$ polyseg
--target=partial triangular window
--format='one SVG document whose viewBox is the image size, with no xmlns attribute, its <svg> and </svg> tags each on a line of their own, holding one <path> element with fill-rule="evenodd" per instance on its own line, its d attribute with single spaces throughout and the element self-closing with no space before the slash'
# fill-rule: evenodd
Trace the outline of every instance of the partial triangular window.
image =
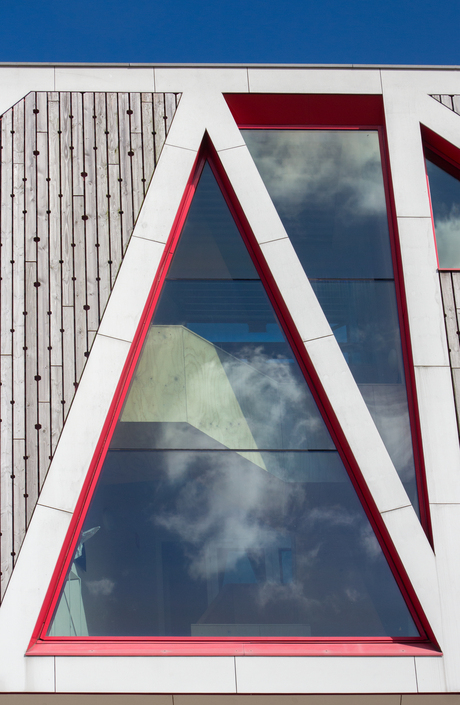
<svg viewBox="0 0 460 705">
<path fill-rule="evenodd" d="M 427 173 L 428 174 L 437 250 L 439 269 L 460 269 L 460 170 L 451 163 L 445 161 L 436 153 L 427 148 L 425 152 Z"/>
<path fill-rule="evenodd" d="M 415 424 L 414 410 L 411 417 L 405 379 L 404 358 L 400 331 L 387 206 L 377 130 L 298 130 L 254 129 L 243 131 L 244 138 L 296 252 L 352 373 L 414 508 L 419 512 L 421 486 L 417 487 L 416 468 L 412 430 Z"/>
<path fill-rule="evenodd" d="M 47 636 L 154 637 L 312 637 L 332 636 L 419 637 L 419 633 L 407 605 L 266 290 L 209 164 L 205 165 L 160 296 L 149 325 L 111 442 L 69 556 L 54 613 L 49 615 L 44 632 Z"/>
</svg>

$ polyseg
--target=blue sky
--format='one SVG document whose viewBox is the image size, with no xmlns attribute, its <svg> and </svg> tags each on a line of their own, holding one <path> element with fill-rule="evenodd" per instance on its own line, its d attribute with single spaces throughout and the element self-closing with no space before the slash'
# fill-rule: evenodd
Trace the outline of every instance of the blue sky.
<svg viewBox="0 0 460 705">
<path fill-rule="evenodd" d="M 1 0 L 0 61 L 180 63 L 313 63 L 460 64 L 460 0 L 321 0 L 292 0 L 282 3 L 269 0 L 130 0 Z"/>
</svg>

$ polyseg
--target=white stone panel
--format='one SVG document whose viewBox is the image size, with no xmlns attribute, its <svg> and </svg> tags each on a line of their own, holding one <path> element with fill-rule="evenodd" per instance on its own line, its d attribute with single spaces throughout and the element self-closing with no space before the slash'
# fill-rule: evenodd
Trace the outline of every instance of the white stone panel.
<svg viewBox="0 0 460 705">
<path fill-rule="evenodd" d="M 39 504 L 73 512 L 79 496 L 98 442 L 130 347 L 129 343 L 97 334 L 77 392 L 75 396 L 43 489 L 39 499 Z"/>
<path fill-rule="evenodd" d="M 236 672 L 238 693 L 347 693 L 416 692 L 415 666 L 413 657 L 323 657 L 236 657 Z"/>
<path fill-rule="evenodd" d="M 0 114 L 2 114 L 31 91 L 54 91 L 54 75 L 55 69 L 52 67 L 0 67 Z"/>
<path fill-rule="evenodd" d="M 443 654 L 447 691 L 460 692 L 460 642 L 458 632 L 458 626 L 460 622 L 460 553 L 458 548 L 460 532 L 460 505 L 456 504 L 431 505 L 431 511 L 438 577 L 441 596 L 441 606 L 443 625 L 443 635 L 439 641 Z"/>
<path fill-rule="evenodd" d="M 269 268 L 277 283 L 284 301 L 288 308 L 298 331 L 303 341 L 328 336 L 333 336 L 331 329 L 300 263 L 292 245 L 288 237 L 283 239 L 261 244 L 261 249 Z"/>
<path fill-rule="evenodd" d="M 460 503 L 460 450 L 450 367 L 416 367 L 415 372 L 417 391 L 428 491 L 428 496 L 430 503 Z"/>
<path fill-rule="evenodd" d="M 386 528 L 394 542 L 397 553 L 409 578 L 435 636 L 442 649 L 443 639 L 443 625 L 441 617 L 441 602 L 443 598 L 440 592 L 437 576 L 437 564 L 436 557 L 417 518 L 412 507 L 406 507 L 387 512 L 382 515 Z"/>
<path fill-rule="evenodd" d="M 368 70 L 346 68 L 342 69 L 328 68 L 287 68 L 283 69 L 263 68 L 249 68 L 249 91 L 255 93 L 301 93 L 324 94 L 330 93 L 341 94 L 381 94 L 380 70 L 376 69 L 366 69 Z"/>
<path fill-rule="evenodd" d="M 244 140 L 221 93 L 212 89 L 212 86 L 202 86 L 199 90 L 183 94 L 165 144 L 196 151 L 199 147 L 203 138 L 206 129 L 209 133 L 214 146 L 217 151 L 228 149 L 244 145 Z"/>
<path fill-rule="evenodd" d="M 165 248 L 164 244 L 133 236 L 130 243 L 120 269 L 115 286 L 99 329 L 99 334 L 131 342 L 135 334 Z"/>
<path fill-rule="evenodd" d="M 410 332 L 414 366 L 448 366 L 449 362 L 439 277 L 438 277 L 432 221 L 431 218 L 398 218 L 398 226 Z"/>
<path fill-rule="evenodd" d="M 381 76 L 384 91 L 389 90 L 404 93 L 435 94 L 460 94 L 460 72 L 453 70 L 407 69 L 399 70 L 395 70 L 390 68 L 381 68 Z"/>
<path fill-rule="evenodd" d="M 286 238 L 287 234 L 247 147 L 233 149 L 220 152 L 219 157 L 235 191 L 237 197 L 252 230 L 259 244 L 275 240 Z"/>
<path fill-rule="evenodd" d="M 55 687 L 55 660 L 53 656 L 48 657 L 32 658 L 24 658 L 25 664 L 26 675 L 25 690 L 33 692 L 53 692 Z"/>
<path fill-rule="evenodd" d="M 213 68 L 177 67 L 163 67 L 155 68 L 155 90 L 159 92 L 188 92 L 206 90 L 212 90 L 219 92 L 243 93 L 248 91 L 247 68 Z"/>
<path fill-rule="evenodd" d="M 431 217 L 419 118 L 416 112 L 416 103 L 414 106 L 413 94 L 405 95 L 395 94 L 383 91 L 386 122 L 386 129 L 390 162 L 390 169 L 393 185 L 396 214 L 401 217 Z"/>
<path fill-rule="evenodd" d="M 162 151 L 160 159 L 156 168 L 133 232 L 136 237 L 153 240 L 165 244 L 169 236 L 196 159 L 196 152 L 185 149 L 165 145 Z M 204 132 L 203 127 L 202 135 L 197 144 L 197 150 Z"/>
<path fill-rule="evenodd" d="M 2 665 L 0 672 L 0 692 L 11 692 L 35 689 L 39 691 L 54 689 L 51 658 L 43 657 L 43 669 L 41 673 L 39 658 L 35 664 L 30 664 L 24 655 L 28 646 L 66 534 L 72 517 L 69 513 L 52 509 L 38 505 L 35 510 L 14 571 L 0 610 L 0 661 Z"/>
<path fill-rule="evenodd" d="M 56 657 L 56 692 L 92 692 L 171 693 L 236 693 L 234 661 L 233 657 L 108 657 L 99 656 L 95 657 Z"/>
<path fill-rule="evenodd" d="M 55 91 L 90 91 L 113 92 L 130 92 L 139 91 L 150 92 L 154 91 L 154 68 L 94 67 L 56 67 L 55 72 Z"/>
<path fill-rule="evenodd" d="M 446 690 L 443 657 L 415 657 L 415 660 L 418 692 L 424 692 L 428 693 L 439 692 L 443 692 Z"/>
</svg>

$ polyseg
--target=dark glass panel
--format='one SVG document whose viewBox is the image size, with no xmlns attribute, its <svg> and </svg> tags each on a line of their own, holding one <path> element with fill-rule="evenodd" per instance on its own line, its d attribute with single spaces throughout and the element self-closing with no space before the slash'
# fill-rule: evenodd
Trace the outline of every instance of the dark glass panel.
<svg viewBox="0 0 460 705">
<path fill-rule="evenodd" d="M 243 135 L 305 271 L 309 277 L 319 301 L 414 507 L 418 512 L 418 501 L 411 432 L 400 335 L 378 135 L 377 131 L 329 130 L 244 130 Z"/>
<path fill-rule="evenodd" d="M 109 451 L 82 533 L 99 528 L 85 543 L 86 567 L 73 563 L 79 581 L 87 631 L 90 635 L 121 636 L 417 636 L 416 629 L 365 514 L 336 452 L 332 464 L 310 471 L 306 453 L 262 453 L 266 465 L 277 469 L 276 473 L 260 467 L 259 453 L 241 455 L 233 452 L 161 451 Z M 58 613 L 52 633 L 59 636 L 64 617 Z M 67 605 L 60 612 L 68 614 Z"/>
<path fill-rule="evenodd" d="M 413 504 L 417 507 L 418 503 L 409 415 L 394 285 L 393 281 L 354 280 L 350 281 L 311 280 L 311 283 L 331 327 L 400 477 Z"/>
<path fill-rule="evenodd" d="M 440 268 L 460 268 L 460 181 L 432 162 L 427 159 L 426 163 L 429 180 L 439 264 Z"/>
<path fill-rule="evenodd" d="M 244 244 L 223 196 L 209 166 L 206 164 L 201 176 L 172 264 L 168 273 L 169 279 L 259 279 L 258 274 Z"/>
<path fill-rule="evenodd" d="M 222 270 L 219 258 L 210 258 L 207 280 L 189 277 L 180 242 L 173 262 L 181 261 L 183 281 L 167 280 L 148 332 L 76 548 L 49 631 L 49 635 L 136 636 L 418 636 L 418 632 L 373 531 L 260 280 L 248 281 L 216 281 Z M 190 216 L 182 236 L 201 247 L 201 225 Z M 209 188 L 202 209 L 215 199 Z M 190 272 L 197 272 L 197 263 L 190 256 Z M 196 198 L 205 193 L 201 179 Z M 242 272 L 236 259 L 232 271 Z"/>
<path fill-rule="evenodd" d="M 298 255 L 308 276 L 314 278 L 388 278 L 393 276 L 385 197 L 382 174 L 378 136 L 377 132 L 322 130 L 243 130 L 243 136 Z"/>
</svg>

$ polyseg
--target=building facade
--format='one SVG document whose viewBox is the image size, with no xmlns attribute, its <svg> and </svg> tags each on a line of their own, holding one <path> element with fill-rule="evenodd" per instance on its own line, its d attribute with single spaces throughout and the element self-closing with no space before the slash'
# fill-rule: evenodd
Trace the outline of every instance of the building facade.
<svg viewBox="0 0 460 705">
<path fill-rule="evenodd" d="M 460 698 L 459 602 L 460 456 L 458 419 L 460 352 L 460 70 L 454 67 L 178 66 L 0 65 L 1 158 L 1 521 L 0 692 L 4 702 L 104 702 L 104 697 L 155 703 L 296 703 L 451 703 Z"/>
</svg>

